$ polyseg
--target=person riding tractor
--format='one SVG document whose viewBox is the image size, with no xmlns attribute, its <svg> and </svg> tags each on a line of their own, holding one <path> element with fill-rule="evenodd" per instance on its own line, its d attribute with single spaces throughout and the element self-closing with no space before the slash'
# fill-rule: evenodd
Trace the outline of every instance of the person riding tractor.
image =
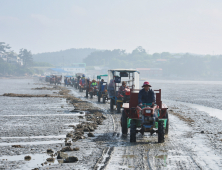
<svg viewBox="0 0 222 170">
<path fill-rule="evenodd" d="M 91 84 L 90 87 L 90 93 L 89 91 L 91 99 L 93 96 L 93 95 L 97 95 L 97 91 L 98 91 L 97 87 L 98 85 L 95 79 L 93 79 Z"/>
<path fill-rule="evenodd" d="M 85 76 L 83 73 L 82 77 L 79 82 L 79 91 L 82 92 L 84 90 L 86 90 L 86 83 Z"/>
<path fill-rule="evenodd" d="M 143 86 L 143 89 L 139 91 L 138 98 L 139 107 L 140 105 L 142 108 L 143 103 L 150 103 L 152 107 L 153 106 L 154 106 L 155 101 L 155 97 L 154 92 L 152 89 L 149 88 L 152 87 L 149 83 L 150 82 L 145 81 L 147 82 L 144 82 L 142 88 Z"/>
<path fill-rule="evenodd" d="M 122 83 L 122 87 L 121 85 L 118 91 L 117 100 L 117 112 L 120 113 L 120 110 L 123 104 L 124 103 L 128 103 L 130 98 L 130 90 L 128 86 L 126 86 L 126 82 L 124 80 Z"/>
</svg>

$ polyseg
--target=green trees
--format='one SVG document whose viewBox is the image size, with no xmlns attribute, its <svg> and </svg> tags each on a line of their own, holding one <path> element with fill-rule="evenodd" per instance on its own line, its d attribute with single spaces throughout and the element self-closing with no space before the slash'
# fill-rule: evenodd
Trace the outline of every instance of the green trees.
<svg viewBox="0 0 222 170">
<path fill-rule="evenodd" d="M 19 53 L 19 57 L 23 60 L 23 64 L 25 67 L 33 65 L 32 64 L 33 60 L 31 51 L 29 51 L 26 49 L 20 49 Z"/>
<path fill-rule="evenodd" d="M 0 42 L 0 55 L 1 53 L 4 57 L 4 61 L 0 56 L 0 76 L 16 76 L 31 75 L 35 73 L 39 74 L 43 73 L 39 70 L 34 68 L 30 68 L 30 65 L 31 67 L 33 61 L 32 57 L 32 53 L 26 49 L 22 49 L 19 51 L 19 55 L 18 55 L 12 50 L 10 51 L 8 50 L 12 48 L 9 45 L 3 42 Z M 17 61 L 19 61 L 18 56 L 22 59 L 24 64 L 23 66 Z M 21 63 L 21 60 L 20 61 Z"/>
<path fill-rule="evenodd" d="M 6 42 L 0 42 L 0 52 L 5 53 L 7 49 L 8 49 L 12 48 L 7 44 L 4 43 Z"/>
</svg>

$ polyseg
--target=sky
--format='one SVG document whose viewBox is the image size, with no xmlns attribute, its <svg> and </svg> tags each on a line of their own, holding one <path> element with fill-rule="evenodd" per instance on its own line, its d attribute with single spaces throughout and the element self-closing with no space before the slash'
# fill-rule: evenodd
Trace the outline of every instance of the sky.
<svg viewBox="0 0 222 170">
<path fill-rule="evenodd" d="M 106 49 L 110 50 L 117 49 L 123 49 L 130 52 L 137 47 L 141 46 L 150 54 L 157 52 L 186 53 L 209 54 L 222 54 L 222 0 L 0 0 L 0 42 L 5 42 L 10 45 L 16 53 L 22 48 L 30 50 L 35 54 L 37 53 L 58 51 L 73 48 L 87 48 Z"/>
</svg>

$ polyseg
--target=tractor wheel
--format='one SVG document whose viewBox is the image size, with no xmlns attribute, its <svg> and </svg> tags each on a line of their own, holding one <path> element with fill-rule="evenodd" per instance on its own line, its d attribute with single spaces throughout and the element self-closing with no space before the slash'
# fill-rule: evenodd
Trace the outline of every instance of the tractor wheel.
<svg viewBox="0 0 222 170">
<path fill-rule="evenodd" d="M 130 142 L 136 142 L 136 120 L 132 119 L 130 123 L 131 123 L 130 126 Z"/>
<path fill-rule="evenodd" d="M 161 120 L 159 121 L 158 122 L 158 143 L 163 143 L 164 141 L 164 122 L 165 121 Z"/>
<path fill-rule="evenodd" d="M 100 93 L 98 93 L 98 102 L 100 102 L 100 97 L 101 99 Z"/>
<path fill-rule="evenodd" d="M 122 113 L 121 122 L 122 130 L 122 134 L 127 135 L 128 131 L 127 124 L 127 117 L 125 112 L 123 109 Z"/>
<path fill-rule="evenodd" d="M 88 89 L 86 89 L 86 96 L 88 99 Z"/>
<path fill-rule="evenodd" d="M 166 110 L 166 116 L 165 117 L 167 120 L 165 132 L 165 135 L 168 135 L 169 129 L 169 121 L 168 112 Z"/>
<path fill-rule="evenodd" d="M 110 110 L 113 110 L 114 100 L 112 99 L 110 99 Z"/>
<path fill-rule="evenodd" d="M 103 102 L 104 104 L 106 99 L 104 95 L 103 97 Z"/>
<path fill-rule="evenodd" d="M 119 102 L 117 102 L 117 113 L 120 113 L 121 105 L 121 103 Z"/>
</svg>

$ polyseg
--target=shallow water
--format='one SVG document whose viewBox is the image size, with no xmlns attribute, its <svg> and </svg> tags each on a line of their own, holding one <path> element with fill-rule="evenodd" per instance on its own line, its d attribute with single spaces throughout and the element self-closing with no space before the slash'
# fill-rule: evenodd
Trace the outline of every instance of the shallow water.
<svg viewBox="0 0 222 170">
<path fill-rule="evenodd" d="M 200 105 L 196 104 L 187 103 L 185 102 L 180 102 L 178 101 L 175 103 L 183 105 L 196 109 L 200 111 L 203 111 L 207 113 L 211 116 L 216 117 L 221 120 L 222 120 L 222 110 L 213 108 Z M 169 102 L 173 102 L 170 100 L 163 100 L 163 102 L 167 103 Z"/>
<path fill-rule="evenodd" d="M 15 161 L 21 161 L 25 163 L 18 169 L 23 169 L 23 170 L 27 169 L 31 169 L 36 167 L 39 166 L 39 167 L 41 166 L 40 163 L 42 162 L 46 162 L 46 159 L 51 157 L 47 154 L 25 154 L 27 155 L 22 155 L 8 156 L 4 156 L 0 157 L 0 160 L 4 160 L 4 162 Z M 28 161 L 24 160 L 24 157 L 29 155 L 30 157 L 31 155 L 31 160 Z M 55 162 L 48 162 L 48 164 L 57 164 L 59 163 L 56 158 L 54 161 Z"/>
</svg>

